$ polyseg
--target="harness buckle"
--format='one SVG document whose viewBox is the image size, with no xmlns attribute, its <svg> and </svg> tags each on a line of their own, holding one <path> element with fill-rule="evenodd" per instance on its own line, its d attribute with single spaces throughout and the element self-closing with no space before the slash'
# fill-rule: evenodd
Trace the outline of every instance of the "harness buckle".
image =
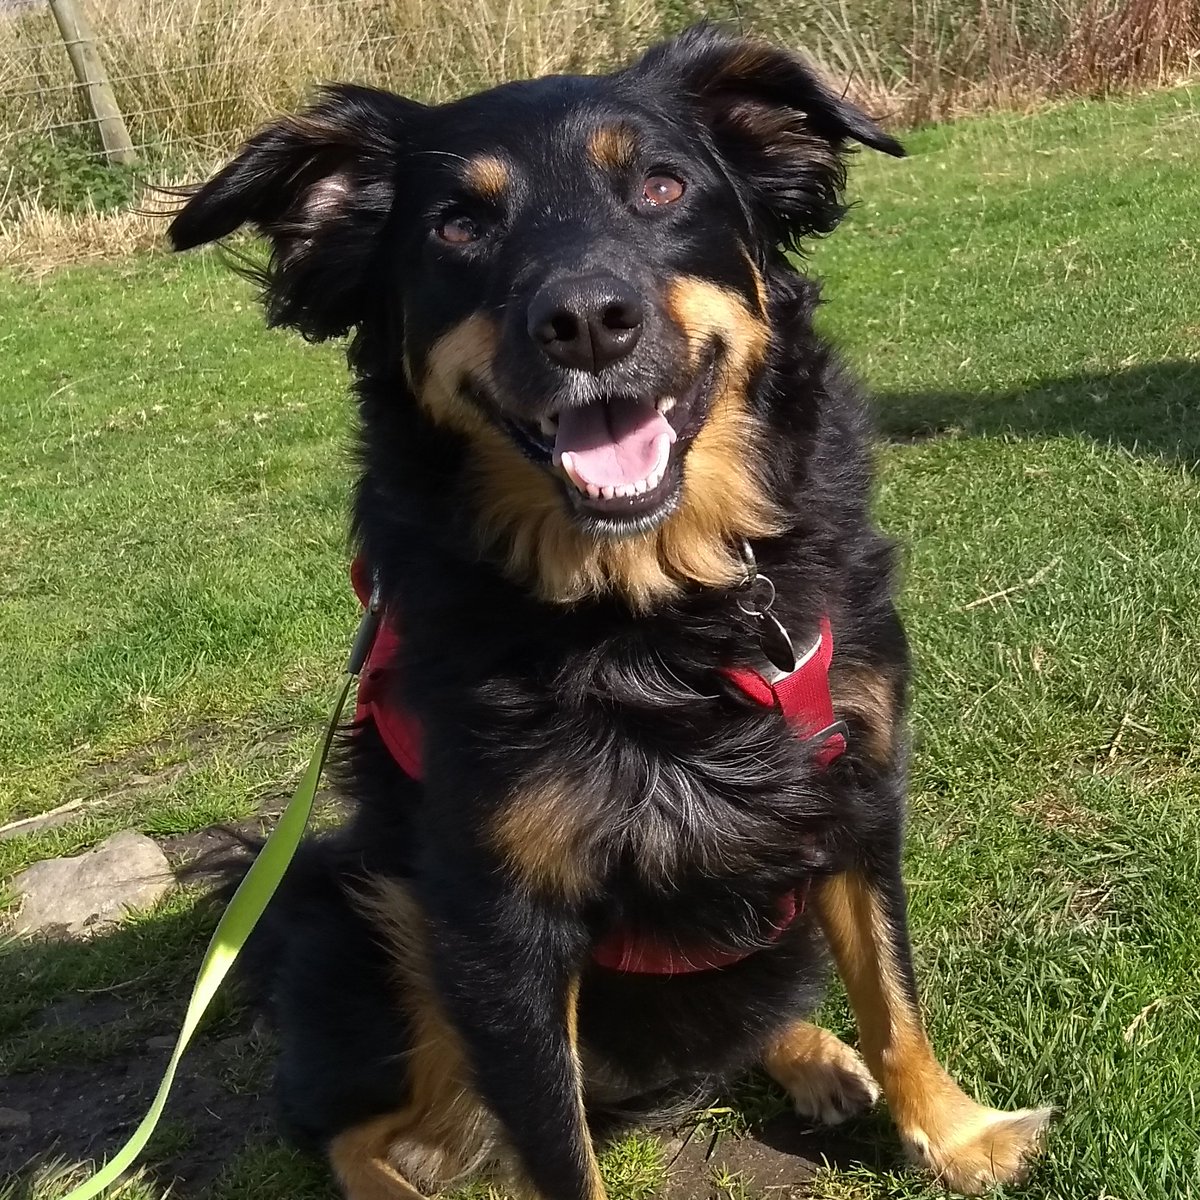
<svg viewBox="0 0 1200 1200">
<path fill-rule="evenodd" d="M 803 745 L 819 747 L 835 736 L 841 736 L 848 747 L 850 741 L 848 725 L 845 720 L 838 720 L 814 734 L 804 739 Z"/>
</svg>

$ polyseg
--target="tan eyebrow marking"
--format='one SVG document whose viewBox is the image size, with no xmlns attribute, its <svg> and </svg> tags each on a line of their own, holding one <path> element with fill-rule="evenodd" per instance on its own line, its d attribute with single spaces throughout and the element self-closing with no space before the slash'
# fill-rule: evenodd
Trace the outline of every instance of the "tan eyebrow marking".
<svg viewBox="0 0 1200 1200">
<path fill-rule="evenodd" d="M 484 154 L 469 160 L 464 170 L 464 179 L 467 185 L 486 199 L 497 200 L 502 196 L 509 183 L 509 171 L 504 162 L 494 155 Z"/>
<path fill-rule="evenodd" d="M 595 165 L 605 170 L 617 170 L 630 167 L 635 164 L 637 156 L 637 142 L 633 130 L 626 124 L 604 125 L 593 131 L 588 140 L 588 153 Z"/>
</svg>

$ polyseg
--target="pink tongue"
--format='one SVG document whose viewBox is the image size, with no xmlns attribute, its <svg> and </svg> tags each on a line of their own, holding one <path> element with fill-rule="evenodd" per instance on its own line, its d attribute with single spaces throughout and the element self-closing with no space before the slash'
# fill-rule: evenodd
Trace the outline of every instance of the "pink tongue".
<svg viewBox="0 0 1200 1200">
<path fill-rule="evenodd" d="M 572 453 L 575 472 L 583 481 L 600 488 L 634 484 L 646 478 L 659 465 L 663 437 L 670 443 L 675 441 L 674 431 L 667 420 L 649 403 L 626 397 L 564 410 L 560 413 L 554 449 L 556 462 L 567 452 Z"/>
</svg>

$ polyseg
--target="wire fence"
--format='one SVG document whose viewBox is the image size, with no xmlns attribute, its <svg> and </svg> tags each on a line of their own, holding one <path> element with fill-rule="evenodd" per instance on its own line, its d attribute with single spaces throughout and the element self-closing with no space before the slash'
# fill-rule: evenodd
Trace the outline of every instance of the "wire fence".
<svg viewBox="0 0 1200 1200">
<path fill-rule="evenodd" d="M 75 0 L 92 28 L 97 62 L 125 130 L 136 170 L 120 169 L 116 176 L 179 180 L 209 168 L 264 122 L 303 103 L 317 82 L 347 80 L 388 87 L 432 101 L 504 78 L 567 70 L 586 70 L 611 62 L 662 25 L 652 0 L 567 0 L 297 0 L 282 4 L 264 0 Z M 130 189 L 105 178 L 101 119 L 89 103 L 98 84 L 81 85 L 67 49 L 91 42 L 87 36 L 63 37 L 47 0 L 0 0 L 0 219 L 35 202 L 69 205 L 79 199 L 120 200 Z"/>
<path fill-rule="evenodd" d="M 73 0 L 90 18 L 97 54 L 142 178 L 181 180 L 207 169 L 271 116 L 297 107 L 317 82 L 345 78 L 435 100 L 505 78 L 608 67 L 663 32 L 704 16 L 737 20 L 755 31 L 813 53 L 861 99 L 889 119 L 912 122 L 962 109 L 1065 92 L 1097 92 L 1172 79 L 1195 68 L 1200 47 L 1200 0 L 838 0 L 520 0 L 123 0 Z M 46 0 L 0 0 L 0 219 L 31 203 L 109 202 L 127 196 L 101 158 L 101 121 L 90 108 L 67 51 L 87 39 L 63 36 Z"/>
</svg>

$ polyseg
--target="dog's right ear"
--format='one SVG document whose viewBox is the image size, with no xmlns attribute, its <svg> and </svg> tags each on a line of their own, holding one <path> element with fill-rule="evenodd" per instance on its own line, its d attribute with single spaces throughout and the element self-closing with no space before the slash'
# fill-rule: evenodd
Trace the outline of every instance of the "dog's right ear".
<svg viewBox="0 0 1200 1200">
<path fill-rule="evenodd" d="M 292 326 L 314 341 L 346 333 L 362 316 L 367 269 L 392 205 L 400 161 L 425 106 L 387 92 L 351 85 L 325 87 L 316 103 L 300 113 L 277 121 L 250 139 L 232 161 L 191 196 L 169 226 L 169 237 L 175 250 L 184 250 L 225 237 L 248 223 L 271 242 L 270 261 L 260 273 L 269 324 Z"/>
</svg>

